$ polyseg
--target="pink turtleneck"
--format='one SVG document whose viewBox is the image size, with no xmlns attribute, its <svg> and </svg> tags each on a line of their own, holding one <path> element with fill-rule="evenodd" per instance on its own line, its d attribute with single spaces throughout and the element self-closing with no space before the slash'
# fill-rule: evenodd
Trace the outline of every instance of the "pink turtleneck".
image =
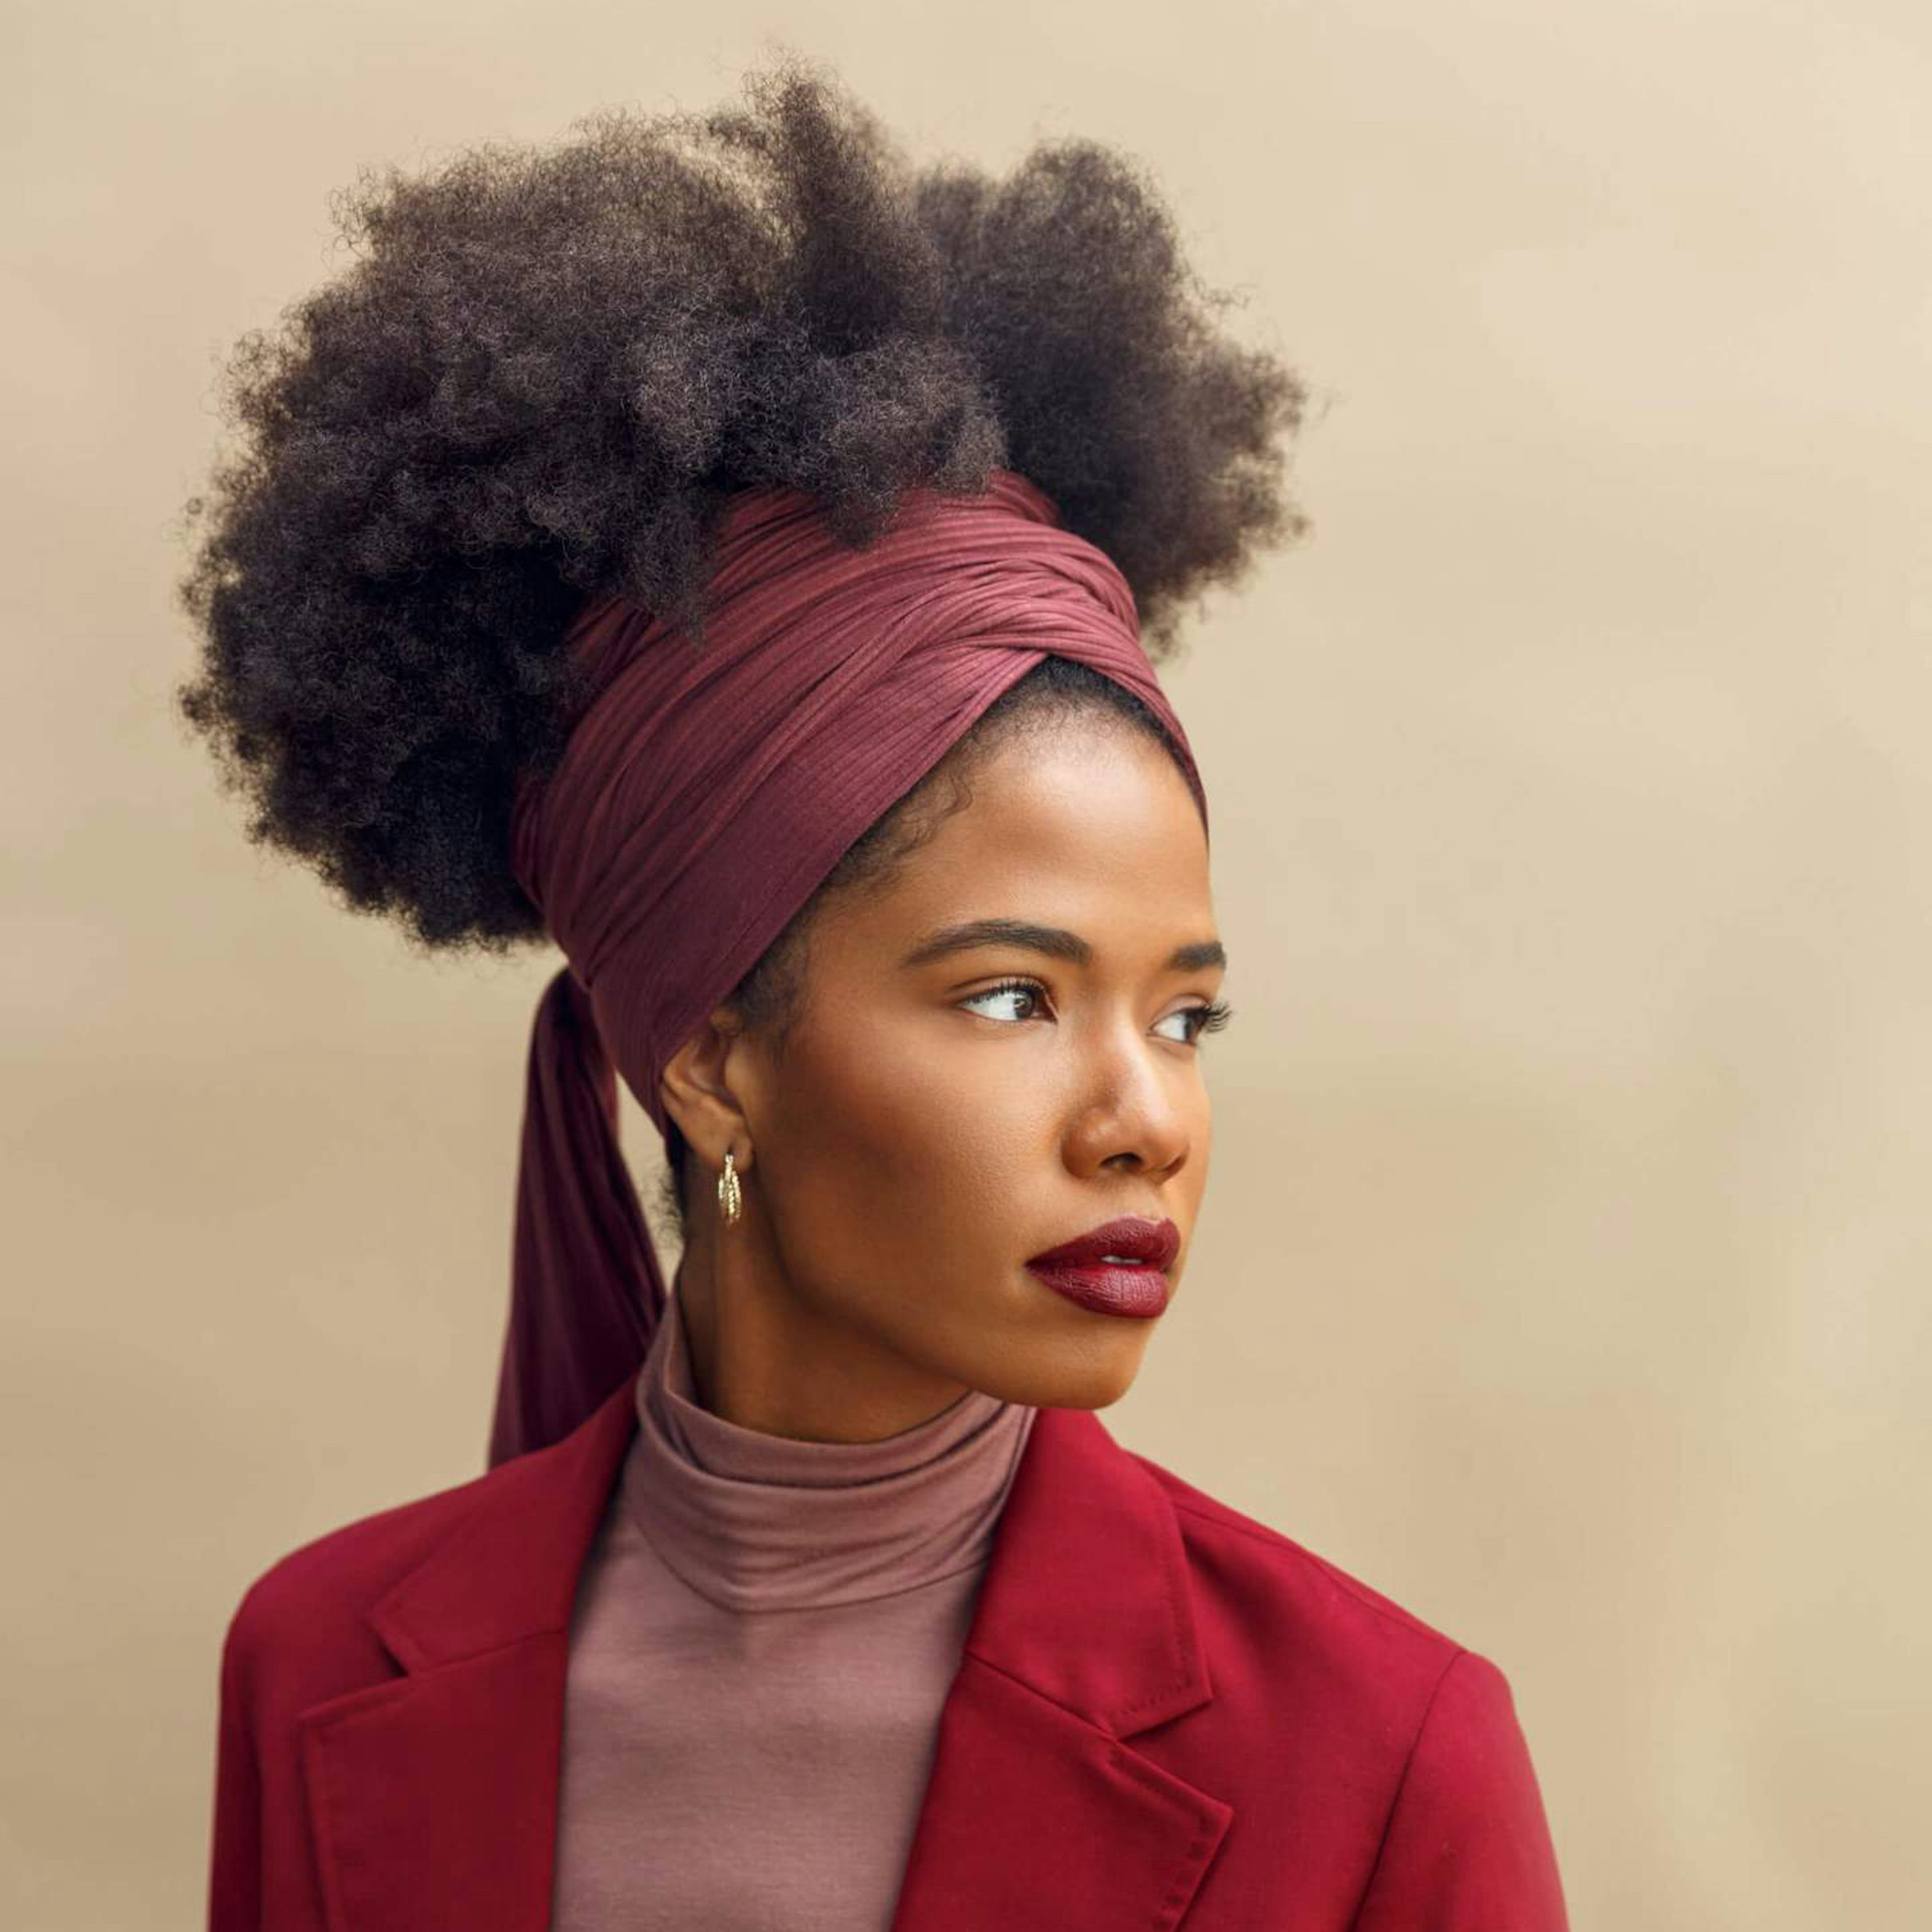
<svg viewBox="0 0 1932 1932">
<path fill-rule="evenodd" d="M 1036 1411 L 974 1390 L 926 1423 L 880 1442 L 808 1442 L 741 1427 L 699 1405 L 675 1284 L 637 1381 L 638 1425 L 579 1583 L 568 1660 L 552 1932 L 857 1932 L 890 1927 L 931 1766 L 939 1714 L 958 1663 L 998 1522 Z"/>
</svg>

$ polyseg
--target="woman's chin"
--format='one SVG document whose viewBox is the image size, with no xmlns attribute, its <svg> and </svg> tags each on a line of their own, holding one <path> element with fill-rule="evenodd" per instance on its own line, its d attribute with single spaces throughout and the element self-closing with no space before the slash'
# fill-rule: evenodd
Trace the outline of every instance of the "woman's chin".
<svg viewBox="0 0 1932 1932">
<path fill-rule="evenodd" d="M 1022 1358 L 1009 1358 L 989 1372 L 973 1378 L 976 1385 L 1003 1400 L 1035 1406 L 1094 1410 L 1110 1407 L 1127 1392 L 1138 1374 L 1153 1322 L 1136 1322 L 1130 1334 L 1115 1333 L 1080 1337 L 1058 1346 L 1036 1343 Z M 1126 1329 L 1126 1324 L 1100 1323 L 1102 1329 Z"/>
</svg>

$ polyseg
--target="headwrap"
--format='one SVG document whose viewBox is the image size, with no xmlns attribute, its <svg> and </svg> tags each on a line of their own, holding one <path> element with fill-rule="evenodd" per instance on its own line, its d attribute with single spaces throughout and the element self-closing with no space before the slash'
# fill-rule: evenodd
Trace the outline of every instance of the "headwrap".
<svg viewBox="0 0 1932 1932">
<path fill-rule="evenodd" d="M 668 1299 L 664 1277 L 616 1138 L 618 1074 L 662 1133 L 662 1070 L 684 1041 L 730 993 L 856 838 L 931 770 L 1000 694 L 1050 654 L 1079 660 L 1135 693 L 1169 734 L 1206 824 L 1206 796 L 1184 734 L 1142 645 L 1131 589 L 1102 550 L 1062 526 L 1052 500 L 1014 472 L 995 470 L 983 494 L 907 492 L 878 538 L 859 548 L 836 537 L 817 499 L 789 487 L 759 486 L 731 498 L 716 542 L 701 644 L 622 595 L 594 599 L 575 616 L 565 642 L 590 669 L 592 696 L 548 778 L 520 786 L 512 809 L 512 866 L 566 958 L 539 1000 L 528 1060 L 509 1306 L 489 1454 L 492 1466 L 566 1436 L 638 1369 Z"/>
</svg>

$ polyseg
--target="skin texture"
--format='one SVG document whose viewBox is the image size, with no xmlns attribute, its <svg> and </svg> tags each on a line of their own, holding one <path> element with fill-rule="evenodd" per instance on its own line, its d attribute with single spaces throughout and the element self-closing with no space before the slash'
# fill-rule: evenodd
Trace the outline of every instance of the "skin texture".
<svg viewBox="0 0 1932 1932">
<path fill-rule="evenodd" d="M 680 1294 L 700 1394 L 710 1409 L 740 1425 L 808 1441 L 875 1441 L 920 1424 L 975 1389 L 1030 1405 L 1100 1408 L 1130 1387 L 1157 1323 L 1090 1312 L 1053 1292 L 1024 1268 L 1027 1258 L 1121 1214 L 1173 1220 L 1182 1242 L 1169 1276 L 1177 1306 L 1208 1170 L 1210 1114 L 1194 1012 L 1216 1000 L 1226 965 L 1171 968 L 1175 948 L 1216 940 L 1205 834 L 1187 784 L 1162 748 L 1130 729 L 1089 716 L 1012 739 L 975 770 L 970 799 L 879 892 L 832 902 L 812 930 L 802 1004 L 780 1052 L 721 1006 L 664 1070 L 662 1092 L 693 1154 L 692 1230 Z M 903 958 L 938 928 L 986 917 L 1070 928 L 1093 949 L 1084 964 L 1006 941 L 905 968 Z M 728 1228 L 716 1210 L 715 1182 L 728 1146 L 742 1178 L 743 1214 Z M 1013 977 L 1038 982 L 1034 992 L 992 990 Z"/>
</svg>

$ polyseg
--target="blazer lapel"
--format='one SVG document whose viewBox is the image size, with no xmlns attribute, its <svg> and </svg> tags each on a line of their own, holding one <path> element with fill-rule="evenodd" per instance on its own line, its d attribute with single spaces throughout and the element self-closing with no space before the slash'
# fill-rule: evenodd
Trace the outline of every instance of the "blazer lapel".
<svg viewBox="0 0 1932 1932">
<path fill-rule="evenodd" d="M 1202 1706 L 1214 1695 L 1194 1622 L 1180 1530 L 1163 1490 L 1090 1411 L 1041 1408 L 1003 1510 L 961 1662 L 941 1713 L 937 1747 L 892 1932 L 1112 1932 L 1125 1924 L 1170 1932 L 1181 1922 L 1234 1814 L 1233 1808 L 1132 1748 L 1132 1736 Z M 636 1423 L 632 1377 L 567 1439 L 492 1472 L 492 1496 L 374 1603 L 368 1620 L 404 1674 L 314 1705 L 298 1718 L 303 1770 L 328 1932 L 414 1932 L 447 1924 L 470 1932 L 545 1932 L 550 1922 L 569 1630 L 578 1583 Z"/>
<path fill-rule="evenodd" d="M 564 1441 L 493 1472 L 491 1497 L 372 1606 L 368 1619 L 404 1674 L 309 1707 L 298 1719 L 304 1778 L 328 1932 L 422 1932 L 426 1927 L 461 1926 L 466 1932 L 544 1932 L 550 1919 L 568 1634 L 578 1582 L 635 1424 L 633 1376 Z"/>
<path fill-rule="evenodd" d="M 1234 1814 L 1232 1804 L 1166 1769 L 1126 1740 L 1202 1706 L 1214 1695 L 1193 1616 L 1184 1545 L 1172 1508 L 1155 1478 L 1118 1444 L 1094 1412 L 1048 1408 L 1040 1411 L 1004 1510 L 961 1664 L 943 1711 L 935 1757 L 892 1931 L 1111 1932 L 1126 1924 L 1170 1932 L 1181 1922 Z"/>
</svg>

